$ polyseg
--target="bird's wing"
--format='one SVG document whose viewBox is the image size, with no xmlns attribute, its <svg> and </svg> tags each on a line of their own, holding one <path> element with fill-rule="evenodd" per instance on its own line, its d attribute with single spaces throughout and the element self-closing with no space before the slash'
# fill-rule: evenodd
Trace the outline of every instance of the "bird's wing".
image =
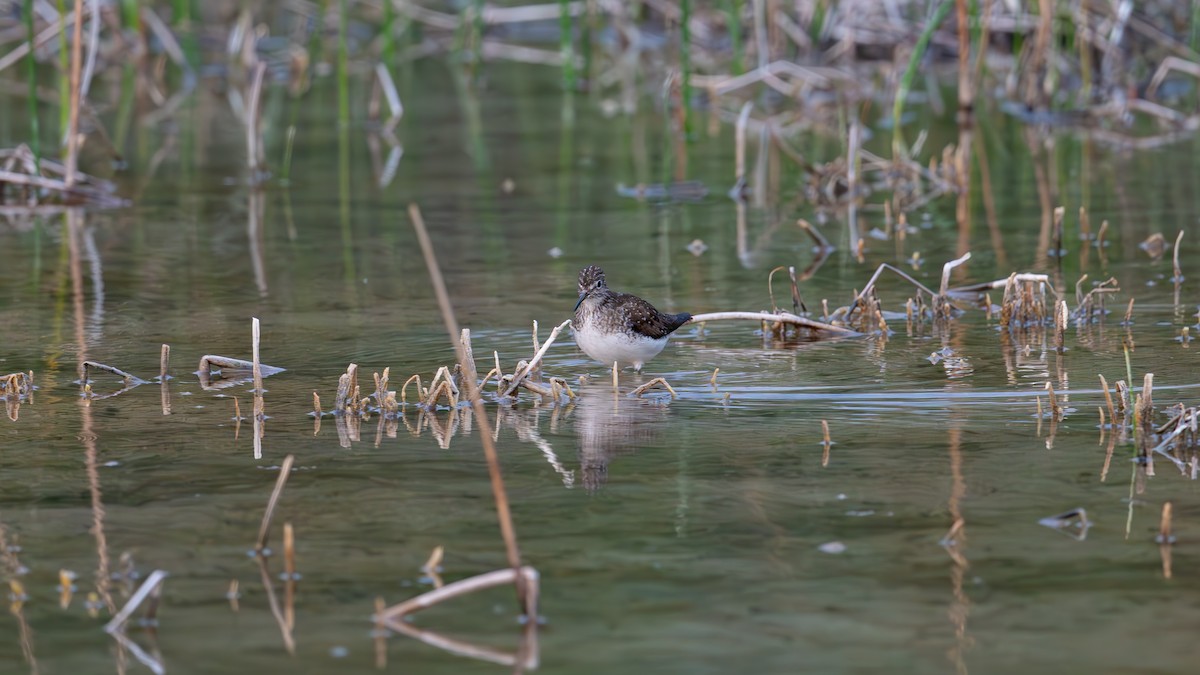
<svg viewBox="0 0 1200 675">
<path fill-rule="evenodd" d="M 660 312 L 648 302 L 636 296 L 625 294 L 616 294 L 615 299 L 622 308 L 626 324 L 631 330 L 652 339 L 659 339 L 667 336 L 691 319 L 691 315 L 687 313 L 675 314 L 665 314 Z"/>
</svg>

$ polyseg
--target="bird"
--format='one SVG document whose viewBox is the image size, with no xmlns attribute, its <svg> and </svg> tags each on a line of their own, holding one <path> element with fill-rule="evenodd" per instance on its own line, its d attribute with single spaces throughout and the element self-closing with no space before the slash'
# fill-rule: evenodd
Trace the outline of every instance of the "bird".
<svg viewBox="0 0 1200 675">
<path fill-rule="evenodd" d="M 639 373 L 644 364 L 662 351 L 672 333 L 691 320 L 692 315 L 688 313 L 670 314 L 661 312 L 644 299 L 631 294 L 615 292 L 608 288 L 604 272 L 599 266 L 589 265 L 580 270 L 578 282 L 578 301 L 575 307 L 572 328 L 577 345 L 591 358 L 603 363 L 631 366 Z"/>
</svg>

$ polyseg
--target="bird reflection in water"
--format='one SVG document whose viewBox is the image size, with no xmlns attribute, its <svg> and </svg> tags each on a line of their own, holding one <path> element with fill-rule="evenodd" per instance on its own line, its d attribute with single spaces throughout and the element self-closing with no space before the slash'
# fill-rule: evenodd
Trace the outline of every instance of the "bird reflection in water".
<svg viewBox="0 0 1200 675">
<path fill-rule="evenodd" d="M 668 416 L 667 397 L 631 398 L 623 394 L 617 394 L 599 384 L 591 387 L 581 387 L 571 416 L 578 439 L 578 450 L 580 465 L 580 482 L 589 493 L 593 493 L 607 483 L 610 463 L 618 456 L 632 453 L 645 446 L 654 444 L 664 429 Z"/>
</svg>

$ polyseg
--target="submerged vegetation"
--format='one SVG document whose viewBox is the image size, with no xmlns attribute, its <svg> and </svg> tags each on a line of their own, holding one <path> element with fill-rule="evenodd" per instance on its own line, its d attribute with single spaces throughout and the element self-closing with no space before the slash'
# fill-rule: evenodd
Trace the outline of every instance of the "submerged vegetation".
<svg viewBox="0 0 1200 675">
<path fill-rule="evenodd" d="M 615 126 L 652 111 L 663 128 L 651 155 L 639 137 L 636 185 L 614 184 L 614 196 L 669 207 L 722 198 L 737 260 L 750 269 L 757 250 L 784 230 L 811 243 L 807 268 L 784 264 L 763 273 L 759 307 L 709 307 L 692 318 L 691 344 L 746 340 L 747 331 L 717 335 L 712 323 L 749 321 L 765 352 L 841 340 L 866 342 L 878 354 L 900 334 L 952 383 L 974 372 L 961 335 L 983 333 L 1020 404 L 1004 412 L 1030 422 L 1049 450 L 1066 424 L 1089 427 L 1095 402 L 1105 483 L 1121 446 L 1132 464 L 1124 537 L 1133 538 L 1133 511 L 1164 460 L 1192 482 L 1200 476 L 1200 407 L 1184 402 L 1155 406 L 1155 374 L 1135 382 L 1134 300 L 1105 266 L 1113 244 L 1133 250 L 1132 230 L 1104 219 L 1093 232 L 1088 177 L 1064 171 L 1055 157 L 1057 138 L 1086 138 L 1080 172 L 1097 145 L 1123 152 L 1152 150 L 1191 139 L 1200 127 L 1200 11 L 1183 3 L 956 0 L 879 2 L 810 0 L 796 3 L 578 0 L 536 5 L 336 0 L 284 3 L 0 0 L 0 88 L 27 103 L 28 139 L 0 152 L 0 217 L 16 231 L 61 226 L 59 309 L 76 324 L 70 342 L 79 397 L 63 397 L 58 354 L 46 359 L 48 372 L 6 359 L 0 390 L 10 424 L 23 423 L 21 407 L 78 405 L 98 566 L 86 606 L 125 651 L 155 672 L 164 672 L 162 655 L 128 637 L 132 616 L 143 607 L 144 625 L 154 625 L 168 570 L 155 570 L 140 585 L 131 553 L 112 566 L 105 536 L 97 425 L 99 400 L 118 406 L 138 387 L 158 383 L 163 417 L 179 415 L 165 344 L 155 381 L 100 361 L 85 308 L 85 261 L 94 291 L 103 275 L 87 219 L 152 200 L 145 187 L 166 163 L 188 166 L 203 145 L 179 119 L 202 96 L 218 97 L 240 122 L 237 188 L 245 204 L 249 256 L 259 299 L 268 298 L 271 261 L 262 245 L 268 198 L 280 197 L 287 226 L 294 229 L 293 187 L 305 180 L 295 161 L 307 143 L 301 108 L 321 102 L 314 84 L 332 77 L 336 111 L 327 116 L 337 141 L 337 192 L 343 252 L 351 238 L 351 130 L 366 137 L 374 188 L 394 186 L 405 150 L 426 143 L 420 129 L 405 129 L 405 103 L 423 95 L 412 64 L 443 59 L 462 104 L 466 152 L 501 194 L 520 200 L 524 176 L 491 181 L 480 128 L 491 62 L 506 61 L 554 71 L 561 108 L 560 168 L 574 166 L 572 131 L 584 105 Z M 535 446 L 564 485 L 594 493 L 606 483 L 609 460 L 645 438 L 619 418 L 624 404 L 662 409 L 698 401 L 728 416 L 745 391 L 724 384 L 731 371 L 723 361 L 629 386 L 614 366 L 610 385 L 553 360 L 571 324 L 555 316 L 545 340 L 533 322 L 531 355 L 507 370 L 497 346 L 479 376 L 471 330 L 462 326 L 435 251 L 440 235 L 414 202 L 392 230 L 413 228 L 429 280 L 450 344 L 433 375 L 392 379 L 393 362 L 360 385 L 360 358 L 338 377 L 331 410 L 322 408 L 320 391 L 334 385 L 300 363 L 281 363 L 312 392 L 313 437 L 331 417 L 341 449 L 354 450 L 366 422 L 375 421 L 375 447 L 404 428 L 416 438 L 428 429 L 443 451 L 459 433 L 481 442 L 504 552 L 504 567 L 444 583 L 440 543 L 421 569 L 428 591 L 392 605 L 373 597 L 374 661 L 386 666 L 388 637 L 397 632 L 458 654 L 525 670 L 538 667 L 540 572 L 523 559 L 496 443 L 504 426 Z M 233 434 L 251 421 L 254 460 L 263 460 L 269 406 L 281 425 L 310 411 L 284 395 L 273 401 L 263 381 L 284 371 L 260 362 L 260 323 L 253 318 L 250 360 L 205 354 L 196 373 L 200 392 L 217 398 L 240 388 L 253 398 L 249 418 L 232 397 Z M 453 598 L 504 584 L 514 587 L 524 624 L 514 652 L 463 642 L 414 626 L 411 614 Z M 252 554 L 286 652 L 296 654 L 297 537 L 290 521 L 282 527 L 282 601 L 269 570 L 271 525 L 297 461 L 293 452 L 278 465 Z M 1032 160 L 1022 173 L 1036 192 L 1035 249 L 1016 266 L 1008 260 L 988 154 L 1020 142 Z M 940 543 L 950 557 L 958 663 L 966 648 L 968 566 L 961 429 L 950 432 L 951 493 Z M 1181 323 L 1188 300 L 1180 256 L 1185 230 L 1146 237 L 1139 247 L 1155 266 L 1172 253 L 1172 275 L 1149 293 Z M 1094 390 L 1070 386 L 1067 354 L 1101 348 L 1118 332 L 1126 371 Z M 930 210 L 953 201 L 952 249 L 939 250 L 940 283 L 921 281 L 922 255 L 911 242 L 930 226 Z M 0 521 L 0 554 L 26 661 L 38 669 L 24 614 L 26 570 Z M 540 412 L 582 426 L 579 474 L 566 467 L 538 429 Z M 696 180 L 696 148 L 733 137 L 727 186 Z M 849 282 L 833 299 L 811 295 L 823 268 L 840 251 Z M 1172 579 L 1173 501 L 1162 502 L 1157 539 L 1163 579 Z M 1039 521 L 1083 542 L 1092 523 L 1081 506 Z M 807 427 L 823 472 L 837 464 L 829 421 Z M 688 486 L 682 477 L 675 535 L 684 538 Z M 74 571 L 58 576 L 63 610 L 72 604 Z M 981 253 L 994 261 L 999 279 L 970 272 Z M 93 390 L 94 371 L 120 378 L 116 391 Z M 1020 132 L 996 142 L 999 115 L 1020 124 Z M 347 253 L 346 287 L 368 282 Z M 937 133 L 921 122 L 953 116 L 953 134 Z M 1174 349 L 1188 349 L 1196 326 L 1180 325 Z M 136 141 L 139 127 L 162 134 L 157 149 Z M 981 205 L 989 240 L 970 239 Z M 225 598 L 238 613 L 241 585 L 234 577 Z M 686 250 L 699 259 L 711 245 L 696 237 Z M 817 550 L 839 555 L 847 546 L 837 540 Z M 839 442 L 850 444 L 853 431 L 838 425 Z"/>
</svg>

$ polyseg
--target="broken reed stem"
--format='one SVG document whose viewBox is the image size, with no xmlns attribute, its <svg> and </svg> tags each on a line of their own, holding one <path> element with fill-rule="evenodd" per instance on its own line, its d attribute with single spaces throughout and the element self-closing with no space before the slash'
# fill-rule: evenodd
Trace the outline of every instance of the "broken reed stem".
<svg viewBox="0 0 1200 675">
<path fill-rule="evenodd" d="M 444 554 L 444 546 L 438 545 L 432 550 L 430 555 L 426 562 L 419 568 L 427 573 L 432 573 L 436 572 L 442 561 Z"/>
<path fill-rule="evenodd" d="M 260 357 L 260 322 L 258 318 L 252 318 L 252 366 L 255 393 L 263 394 L 262 376 Z"/>
<path fill-rule="evenodd" d="M 1184 235 L 1184 230 L 1180 230 L 1177 236 L 1173 252 L 1173 276 L 1172 281 L 1177 285 L 1183 281 L 1183 277 L 1179 261 L 1180 247 L 1182 239 Z"/>
<path fill-rule="evenodd" d="M 1113 401 L 1108 384 L 1104 376 L 1101 374 L 1099 376 L 1104 393 L 1109 416 L 1114 427 L 1116 426 L 1116 418 Z"/>
<path fill-rule="evenodd" d="M 104 630 L 111 634 L 122 631 L 130 618 L 137 610 L 139 606 L 149 598 L 156 598 L 160 590 L 160 586 L 169 574 L 162 570 L 154 570 L 146 579 L 121 610 L 105 625 Z M 155 602 L 151 607 L 157 607 Z"/>
<path fill-rule="evenodd" d="M 630 393 L 630 396 L 639 397 L 647 391 L 655 387 L 660 385 L 669 391 L 672 399 L 677 398 L 677 393 L 665 378 L 659 377 L 637 387 L 635 390 Z"/>
<path fill-rule="evenodd" d="M 376 617 L 385 622 L 393 622 L 405 616 L 456 597 L 492 587 L 515 582 L 528 588 L 532 599 L 536 600 L 539 575 L 534 568 L 526 566 L 518 569 L 505 569 L 493 571 L 451 583 L 390 607 Z"/>
<path fill-rule="evenodd" d="M 954 269 L 968 261 L 971 257 L 971 253 L 967 252 L 962 256 L 954 260 L 948 262 L 944 264 L 942 273 L 941 282 L 939 290 L 939 295 L 945 297 L 947 292 L 949 280 L 951 274 Z"/>
<path fill-rule="evenodd" d="M 1153 401 L 1152 394 L 1154 373 L 1146 373 L 1144 377 L 1143 388 L 1142 392 L 1138 398 L 1141 404 L 1135 411 L 1136 418 L 1139 425 L 1144 425 L 1149 423 L 1153 406 Z"/>
<path fill-rule="evenodd" d="M 261 556 L 266 547 L 270 523 L 279 498 L 290 475 L 295 455 L 288 454 L 280 466 L 280 471 L 274 488 L 271 494 L 261 523 L 255 548 L 255 553 Z"/>
<path fill-rule="evenodd" d="M 1173 543 L 1175 539 L 1172 534 L 1172 503 L 1168 501 L 1163 504 L 1161 513 L 1159 534 L 1157 539 L 1159 544 L 1169 544 Z"/>
<path fill-rule="evenodd" d="M 618 390 L 618 362 L 614 361 L 612 368 L 612 383 L 614 391 Z"/>
<path fill-rule="evenodd" d="M 164 343 L 161 348 L 160 359 L 160 380 L 166 380 L 168 376 L 168 372 L 170 353 L 170 349 L 169 345 Z"/>
<path fill-rule="evenodd" d="M 419 207 L 413 202 L 408 211 L 423 254 L 449 339 L 454 346 L 460 363 L 464 370 L 463 382 L 480 428 L 480 437 L 491 482 L 497 515 L 509 565 L 508 578 L 515 583 L 519 602 L 525 615 L 532 619 L 536 610 L 532 606 L 528 585 L 520 563 L 520 553 L 498 458 L 491 431 L 491 425 L 476 383 L 477 374 L 474 363 L 466 360 L 462 344 L 457 340 L 460 332 L 440 268 Z"/>
<path fill-rule="evenodd" d="M 1051 383 L 1047 381 L 1045 388 L 1047 392 L 1050 405 L 1051 419 L 1056 420 L 1061 419 L 1062 415 L 1061 409 L 1059 405 L 1055 391 Z"/>
<path fill-rule="evenodd" d="M 821 421 L 823 435 L 823 439 L 822 443 L 823 447 L 822 463 L 822 467 L 827 467 L 830 457 L 830 452 L 832 444 L 828 421 L 823 419 Z"/>
<path fill-rule="evenodd" d="M 715 389 L 718 385 L 717 384 L 717 377 L 720 371 L 720 367 L 714 368 L 714 370 L 710 378 L 709 384 Z"/>
<path fill-rule="evenodd" d="M 532 360 L 527 363 L 525 367 L 514 374 L 512 381 L 502 396 L 506 397 L 512 394 L 525 378 L 531 374 L 540 362 L 545 354 L 561 332 L 566 327 L 572 322 L 569 318 L 556 327 L 537 351 Z"/>
<path fill-rule="evenodd" d="M 283 544 L 285 573 L 288 579 L 293 579 L 295 576 L 295 553 L 294 530 L 291 522 L 285 522 L 283 528 Z"/>
<path fill-rule="evenodd" d="M 82 364 L 84 370 L 83 375 L 85 385 L 90 379 L 90 370 L 95 369 L 110 373 L 119 377 L 128 382 L 139 379 L 134 376 L 116 367 L 93 361 L 86 361 Z"/>
<path fill-rule="evenodd" d="M 1136 298 L 1130 298 L 1124 318 L 1123 322 L 1127 325 L 1132 323 L 1132 315 L 1135 299 Z"/>
<path fill-rule="evenodd" d="M 233 419 L 240 422 L 244 418 L 241 414 L 239 401 L 237 397 L 233 397 L 234 407 L 234 415 Z"/>
<path fill-rule="evenodd" d="M 375 598 L 374 606 L 375 608 L 375 626 L 372 632 L 374 645 L 375 661 L 375 665 L 377 669 L 382 670 L 386 668 L 387 662 L 387 640 L 389 633 L 381 617 L 386 608 L 386 603 L 383 597 L 380 596 Z M 387 6 L 391 3 L 385 3 Z"/>
<path fill-rule="evenodd" d="M 315 390 L 313 393 L 313 411 L 316 417 L 320 417 L 322 414 L 322 408 L 320 398 L 317 392 Z"/>
<path fill-rule="evenodd" d="M 284 524 L 283 531 L 284 564 L 285 568 L 284 585 L 284 619 L 289 630 L 293 630 L 295 622 L 294 600 L 296 575 L 295 568 L 294 533 L 292 525 L 288 522 Z"/>
</svg>

